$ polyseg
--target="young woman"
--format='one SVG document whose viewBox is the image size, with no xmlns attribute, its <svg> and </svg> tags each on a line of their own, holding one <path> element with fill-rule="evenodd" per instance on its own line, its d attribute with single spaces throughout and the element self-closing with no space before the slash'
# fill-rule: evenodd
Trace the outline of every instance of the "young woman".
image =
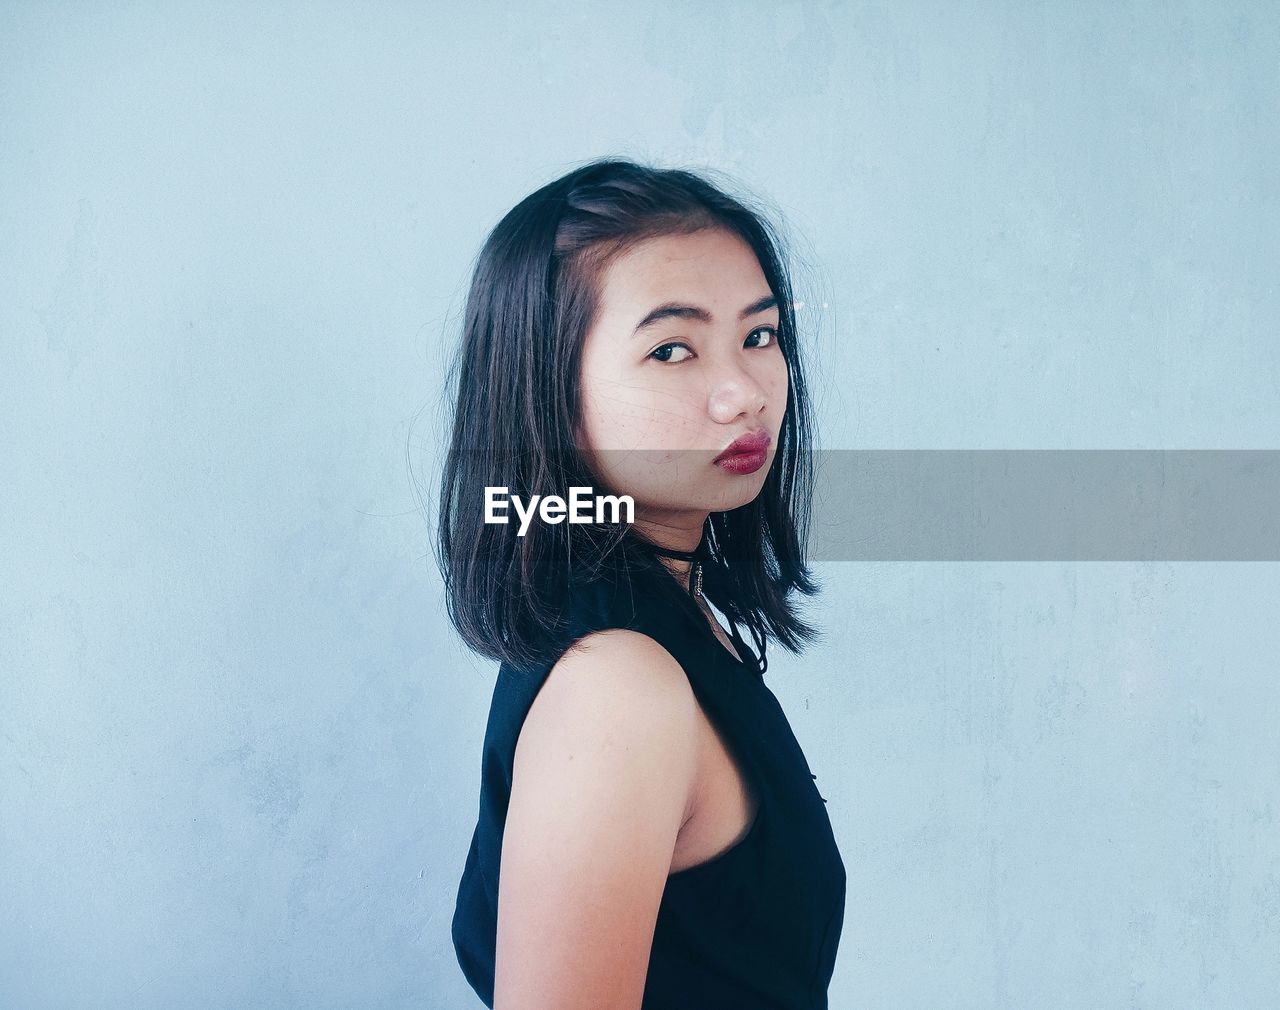
<svg viewBox="0 0 1280 1010">
<path fill-rule="evenodd" d="M 763 680 L 768 635 L 796 653 L 816 632 L 794 614 L 790 593 L 816 593 L 804 561 L 811 481 L 809 416 L 790 287 L 773 229 L 762 216 L 697 174 L 610 159 L 588 163 L 525 198 L 492 229 L 475 266 L 457 364 L 457 406 L 442 488 L 439 553 L 450 616 L 468 646 L 500 663 L 484 740 L 479 815 L 459 888 L 451 933 L 463 972 L 486 1006 L 504 1010 L 751 1010 L 824 1008 L 843 919 L 846 874 L 815 779 L 778 703 Z M 490 521 L 486 487 L 529 505 L 539 495 L 569 499 L 574 486 L 634 501 L 631 523 L 542 511 L 525 523 Z M 757 651 L 748 648 L 739 627 L 749 628 Z"/>
</svg>

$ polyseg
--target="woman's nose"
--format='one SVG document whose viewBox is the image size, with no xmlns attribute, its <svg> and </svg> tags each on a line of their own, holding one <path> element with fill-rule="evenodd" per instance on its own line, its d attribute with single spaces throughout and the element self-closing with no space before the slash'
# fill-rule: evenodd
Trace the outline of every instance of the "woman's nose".
<svg viewBox="0 0 1280 1010">
<path fill-rule="evenodd" d="M 760 413 L 767 404 L 765 389 L 742 368 L 734 368 L 718 377 L 709 394 L 708 409 L 713 419 L 721 423 L 727 423 L 744 414 L 749 416 Z"/>
</svg>

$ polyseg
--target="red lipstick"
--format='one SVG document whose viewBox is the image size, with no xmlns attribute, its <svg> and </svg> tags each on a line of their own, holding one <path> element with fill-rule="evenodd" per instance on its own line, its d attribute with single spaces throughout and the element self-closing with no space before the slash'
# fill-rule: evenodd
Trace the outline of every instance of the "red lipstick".
<svg viewBox="0 0 1280 1010">
<path fill-rule="evenodd" d="M 753 473 L 765 464 L 766 451 L 771 442 L 770 434 L 763 430 L 739 436 L 712 461 L 728 472 L 740 475 Z"/>
</svg>

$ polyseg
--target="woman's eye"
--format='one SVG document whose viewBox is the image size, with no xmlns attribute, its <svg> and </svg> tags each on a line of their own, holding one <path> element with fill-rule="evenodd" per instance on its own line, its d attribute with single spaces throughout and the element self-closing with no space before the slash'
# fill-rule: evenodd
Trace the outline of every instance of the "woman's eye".
<svg viewBox="0 0 1280 1010">
<path fill-rule="evenodd" d="M 670 343 L 659 346 L 652 351 L 650 356 L 664 362 L 672 362 L 671 349 L 678 348 L 690 353 L 686 345 L 675 343 Z M 686 360 L 685 358 L 676 358 L 675 361 L 681 361 Z"/>
<path fill-rule="evenodd" d="M 677 341 L 661 345 L 653 350 L 649 356 L 665 363 L 678 363 L 688 359 L 693 353 L 686 345 Z M 755 328 L 745 339 L 749 342 L 758 337 L 759 341 L 748 345 L 754 348 L 767 347 L 777 342 L 777 331 L 775 327 L 769 326 Z M 685 357 L 672 357 L 673 350 L 679 350 L 685 352 Z"/>
</svg>

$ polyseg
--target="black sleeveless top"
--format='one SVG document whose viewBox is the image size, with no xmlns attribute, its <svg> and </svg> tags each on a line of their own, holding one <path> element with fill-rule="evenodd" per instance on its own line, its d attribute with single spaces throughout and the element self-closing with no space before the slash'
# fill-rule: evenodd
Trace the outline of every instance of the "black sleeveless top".
<svg viewBox="0 0 1280 1010">
<path fill-rule="evenodd" d="M 663 576 L 670 586 L 633 586 L 623 593 L 603 582 L 571 592 L 569 643 L 593 630 L 617 626 L 642 632 L 660 643 L 682 667 L 707 718 L 719 729 L 754 786 L 759 808 L 747 834 L 731 848 L 707 861 L 670 874 L 659 905 L 642 1006 L 651 1010 L 824 1010 L 843 921 L 846 875 L 825 808 L 804 755 L 775 696 L 764 683 L 761 664 L 731 624 L 731 636 L 743 663 L 734 659 L 675 579 Z M 529 708 L 555 660 L 524 671 L 502 664 L 494 690 L 483 746 L 479 815 L 460 883 L 452 925 L 452 940 L 464 975 L 487 1007 L 493 1007 L 498 879 L 502 839 L 518 735 Z"/>
</svg>

